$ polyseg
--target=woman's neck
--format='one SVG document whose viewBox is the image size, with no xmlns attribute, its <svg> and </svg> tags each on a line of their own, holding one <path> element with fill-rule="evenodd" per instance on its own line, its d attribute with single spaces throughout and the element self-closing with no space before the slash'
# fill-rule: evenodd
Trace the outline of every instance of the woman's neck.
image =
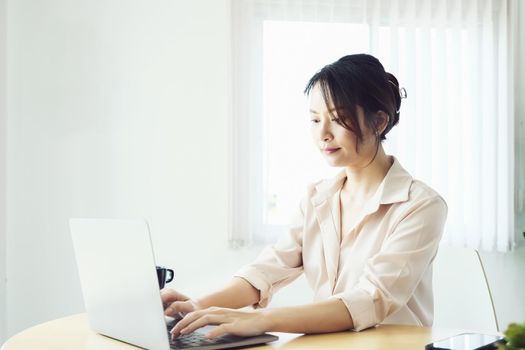
<svg viewBox="0 0 525 350">
<path fill-rule="evenodd" d="M 369 165 L 363 168 L 346 167 L 346 172 L 347 178 L 343 186 L 343 191 L 350 194 L 354 197 L 358 198 L 371 196 L 376 190 L 385 177 L 393 162 L 393 157 L 386 155 L 381 144 L 375 157 Z"/>
</svg>

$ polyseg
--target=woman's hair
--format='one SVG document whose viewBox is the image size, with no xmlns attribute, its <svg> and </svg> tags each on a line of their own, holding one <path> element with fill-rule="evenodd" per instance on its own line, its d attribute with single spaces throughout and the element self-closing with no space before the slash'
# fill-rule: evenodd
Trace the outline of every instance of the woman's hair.
<svg viewBox="0 0 525 350">
<path fill-rule="evenodd" d="M 304 92 L 308 96 L 315 85 L 319 84 L 325 103 L 332 101 L 341 125 L 356 134 L 358 145 L 362 140 L 362 132 L 357 117 L 357 105 L 361 106 L 364 111 L 366 126 L 375 131 L 380 141 L 385 140 L 385 136 L 399 120 L 401 97 L 398 81 L 395 76 L 387 72 L 377 58 L 366 54 L 346 55 L 333 63 L 326 65 L 310 79 Z M 379 136 L 378 132 L 379 122 L 376 112 L 383 111 L 388 115 L 388 122 L 386 127 Z"/>
</svg>

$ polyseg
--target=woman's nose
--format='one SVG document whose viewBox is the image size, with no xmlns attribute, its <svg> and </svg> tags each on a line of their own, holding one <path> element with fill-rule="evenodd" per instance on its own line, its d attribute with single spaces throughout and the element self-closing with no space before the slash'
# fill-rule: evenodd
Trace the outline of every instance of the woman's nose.
<svg viewBox="0 0 525 350">
<path fill-rule="evenodd" d="M 331 136 L 327 134 L 328 135 L 323 135 L 320 139 L 319 143 L 321 148 L 325 148 L 331 142 L 332 138 Z"/>
<path fill-rule="evenodd" d="M 321 131 L 320 139 L 325 143 L 331 141 L 332 137 L 333 137 L 329 129 L 326 126 L 322 128 Z"/>
</svg>

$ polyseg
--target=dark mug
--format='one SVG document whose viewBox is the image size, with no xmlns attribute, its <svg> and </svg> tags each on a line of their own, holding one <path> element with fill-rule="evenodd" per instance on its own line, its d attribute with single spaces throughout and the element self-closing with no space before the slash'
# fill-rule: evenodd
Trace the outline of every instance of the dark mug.
<svg viewBox="0 0 525 350">
<path fill-rule="evenodd" d="M 166 283 L 168 283 L 172 281 L 174 276 L 174 271 L 170 269 L 164 267 L 158 266 L 156 266 L 156 270 L 160 289 L 163 289 Z"/>
</svg>

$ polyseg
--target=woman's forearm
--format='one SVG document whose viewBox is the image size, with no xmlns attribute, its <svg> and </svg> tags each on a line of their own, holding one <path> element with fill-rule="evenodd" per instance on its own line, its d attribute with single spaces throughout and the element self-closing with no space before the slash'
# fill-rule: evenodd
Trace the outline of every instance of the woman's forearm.
<svg viewBox="0 0 525 350">
<path fill-rule="evenodd" d="M 231 280 L 229 284 L 219 291 L 209 294 L 196 300 L 200 308 L 207 308 L 212 306 L 230 308 L 236 309 L 256 304 L 259 300 L 260 296 L 260 292 L 244 279 L 236 277 Z"/>
<path fill-rule="evenodd" d="M 334 332 L 353 329 L 353 321 L 344 303 L 339 299 L 330 299 L 328 300 L 312 304 L 298 306 L 269 309 L 261 311 L 268 322 L 268 331 L 298 333 L 321 333 Z"/>
</svg>

